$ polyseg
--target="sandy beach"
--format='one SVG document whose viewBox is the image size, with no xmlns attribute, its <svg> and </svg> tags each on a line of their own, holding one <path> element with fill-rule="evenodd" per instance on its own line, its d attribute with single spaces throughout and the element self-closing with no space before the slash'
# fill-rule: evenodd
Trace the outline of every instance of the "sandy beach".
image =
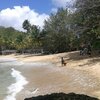
<svg viewBox="0 0 100 100">
<path fill-rule="evenodd" d="M 16 69 L 19 70 L 26 79 L 29 82 L 21 92 L 17 94 L 17 100 L 24 100 L 24 98 L 34 96 L 53 93 L 56 92 L 58 93 L 61 92 L 69 93 L 72 92 L 83 94 L 85 94 L 96 97 L 100 99 L 100 57 L 98 56 L 89 57 L 87 56 L 81 56 L 80 57 L 79 52 L 73 52 L 69 53 L 65 53 L 50 55 L 40 56 L 36 56 L 27 54 L 19 55 L 11 54 L 13 55 L 0 56 L 1 57 L 7 58 L 11 57 L 16 59 L 19 61 L 23 62 L 25 66 Z M 60 62 L 61 58 L 62 57 L 63 57 L 67 64 L 65 64 L 67 65 L 62 67 Z"/>
</svg>

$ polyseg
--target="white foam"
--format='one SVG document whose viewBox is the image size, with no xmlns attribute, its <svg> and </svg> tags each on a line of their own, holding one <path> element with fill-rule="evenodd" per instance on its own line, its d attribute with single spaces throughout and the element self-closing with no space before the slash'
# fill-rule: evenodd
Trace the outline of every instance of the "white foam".
<svg viewBox="0 0 100 100">
<path fill-rule="evenodd" d="M 12 69 L 12 74 L 11 72 L 12 78 L 13 76 L 16 80 L 16 83 L 13 84 L 8 87 L 8 93 L 9 95 L 3 100 L 16 100 L 16 98 L 15 98 L 17 93 L 18 93 L 25 87 L 22 87 L 28 83 L 25 78 L 20 74 L 22 73 L 18 71 L 13 68 Z"/>
</svg>

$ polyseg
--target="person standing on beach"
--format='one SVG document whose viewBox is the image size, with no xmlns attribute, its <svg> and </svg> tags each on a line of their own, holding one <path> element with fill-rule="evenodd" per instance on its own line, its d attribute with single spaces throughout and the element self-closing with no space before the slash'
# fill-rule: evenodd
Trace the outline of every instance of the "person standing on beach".
<svg viewBox="0 0 100 100">
<path fill-rule="evenodd" d="M 61 58 L 61 63 L 62 67 L 64 63 L 64 60 L 62 56 Z"/>
<path fill-rule="evenodd" d="M 61 65 L 64 66 L 62 65 L 66 66 L 66 62 L 64 60 L 62 56 L 61 58 Z"/>
</svg>

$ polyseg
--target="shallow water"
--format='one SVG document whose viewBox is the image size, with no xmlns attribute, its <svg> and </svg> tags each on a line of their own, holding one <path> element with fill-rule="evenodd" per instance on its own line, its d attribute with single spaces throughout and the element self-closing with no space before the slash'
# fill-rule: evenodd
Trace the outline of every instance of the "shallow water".
<svg viewBox="0 0 100 100">
<path fill-rule="evenodd" d="M 2 100 L 6 97 L 7 93 L 7 87 L 11 84 L 15 82 L 14 78 L 12 78 L 11 73 L 11 66 L 6 66 L 2 64 L 1 66 L 0 64 L 0 100 Z"/>
<path fill-rule="evenodd" d="M 26 80 L 21 74 L 17 69 L 16 71 L 16 67 L 17 67 L 23 64 L 22 62 L 17 62 L 17 60 L 12 58 L 5 58 L 7 59 L 3 58 L 0 58 L 0 100 L 16 100 L 16 98 L 15 98 L 18 92 L 20 92 L 23 88 L 24 85 L 28 83 Z"/>
</svg>

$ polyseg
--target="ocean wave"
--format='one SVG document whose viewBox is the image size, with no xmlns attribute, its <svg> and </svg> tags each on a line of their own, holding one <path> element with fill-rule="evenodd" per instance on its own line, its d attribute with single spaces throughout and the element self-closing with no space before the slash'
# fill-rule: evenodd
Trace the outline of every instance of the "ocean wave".
<svg viewBox="0 0 100 100">
<path fill-rule="evenodd" d="M 29 82 L 25 79 L 26 78 L 21 75 L 21 72 L 18 71 L 13 68 L 10 70 L 12 70 L 12 74 L 11 72 L 12 77 L 14 77 L 16 81 L 16 83 L 11 84 L 8 88 L 8 94 L 4 100 L 16 100 L 16 98 L 15 98 L 17 94 L 18 93 L 23 89 L 25 88 L 23 86 L 27 84 Z"/>
</svg>

